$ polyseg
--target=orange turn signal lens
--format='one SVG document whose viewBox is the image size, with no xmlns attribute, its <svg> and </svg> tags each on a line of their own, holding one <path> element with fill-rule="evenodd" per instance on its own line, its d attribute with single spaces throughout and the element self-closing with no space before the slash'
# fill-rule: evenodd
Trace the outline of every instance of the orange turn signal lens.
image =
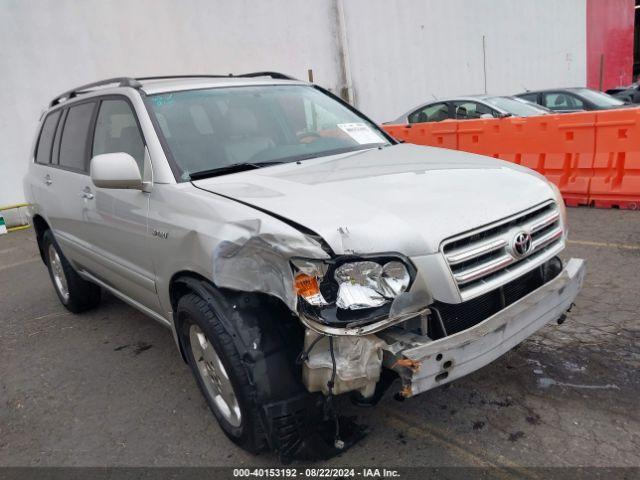
<svg viewBox="0 0 640 480">
<path fill-rule="evenodd" d="M 312 276 L 302 273 L 300 273 L 295 276 L 295 289 L 298 295 L 304 298 L 310 298 L 320 294 L 319 286 L 316 278 Z"/>
</svg>

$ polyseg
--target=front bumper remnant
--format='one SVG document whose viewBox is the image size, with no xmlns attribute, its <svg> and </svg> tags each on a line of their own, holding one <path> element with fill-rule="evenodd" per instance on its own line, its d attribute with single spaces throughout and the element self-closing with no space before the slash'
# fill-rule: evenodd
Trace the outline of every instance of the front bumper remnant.
<svg viewBox="0 0 640 480">
<path fill-rule="evenodd" d="M 453 335 L 434 341 L 427 337 L 413 334 L 399 329 L 390 329 L 378 334 L 390 345 L 385 354 L 384 364 L 398 373 L 403 381 L 402 396 L 409 397 L 444 384 L 468 374 L 490 363 L 530 336 L 546 324 L 561 317 L 570 307 L 582 286 L 585 273 L 584 259 L 571 259 L 559 275 L 555 278 L 509 306 L 475 326 Z"/>
</svg>

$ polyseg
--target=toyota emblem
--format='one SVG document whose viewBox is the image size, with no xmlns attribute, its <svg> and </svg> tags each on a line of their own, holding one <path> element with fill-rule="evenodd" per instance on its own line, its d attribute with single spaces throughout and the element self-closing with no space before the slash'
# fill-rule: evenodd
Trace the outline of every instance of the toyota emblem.
<svg viewBox="0 0 640 480">
<path fill-rule="evenodd" d="M 520 258 L 524 257 L 529 254 L 532 248 L 533 244 L 531 234 L 527 232 L 521 231 L 516 234 L 513 239 L 512 244 L 512 252 L 516 258 Z"/>
</svg>

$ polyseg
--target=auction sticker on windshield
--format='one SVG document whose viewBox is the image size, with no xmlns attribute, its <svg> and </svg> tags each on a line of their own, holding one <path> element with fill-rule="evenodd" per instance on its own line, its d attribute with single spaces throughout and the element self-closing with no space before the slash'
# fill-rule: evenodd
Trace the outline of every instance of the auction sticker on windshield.
<svg viewBox="0 0 640 480">
<path fill-rule="evenodd" d="M 376 143 L 382 143 L 385 141 L 367 125 L 363 123 L 345 123 L 343 124 L 337 124 L 338 129 L 339 128 L 347 134 L 358 143 L 362 145 Z"/>
</svg>

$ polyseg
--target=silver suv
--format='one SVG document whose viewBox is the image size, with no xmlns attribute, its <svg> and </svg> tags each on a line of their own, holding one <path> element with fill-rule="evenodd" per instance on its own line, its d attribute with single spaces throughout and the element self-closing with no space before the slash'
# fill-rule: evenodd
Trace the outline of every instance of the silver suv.
<svg viewBox="0 0 640 480">
<path fill-rule="evenodd" d="M 333 396 L 349 392 L 356 403 L 372 405 L 391 385 L 399 399 L 413 396 L 463 376 L 493 361 L 549 322 L 563 319 L 582 285 L 585 267 L 579 258 L 563 263 L 558 256 L 565 246 L 567 228 L 564 205 L 558 190 L 540 175 L 519 165 L 461 152 L 398 143 L 361 113 L 320 87 L 271 72 L 244 75 L 112 79 L 74 89 L 54 99 L 41 120 L 24 186 L 39 247 L 60 301 L 74 313 L 97 306 L 104 289 L 171 329 L 179 350 L 222 429 L 230 439 L 253 453 L 270 447 L 285 459 L 329 456 L 351 445 L 363 430 L 337 414 Z"/>
</svg>

